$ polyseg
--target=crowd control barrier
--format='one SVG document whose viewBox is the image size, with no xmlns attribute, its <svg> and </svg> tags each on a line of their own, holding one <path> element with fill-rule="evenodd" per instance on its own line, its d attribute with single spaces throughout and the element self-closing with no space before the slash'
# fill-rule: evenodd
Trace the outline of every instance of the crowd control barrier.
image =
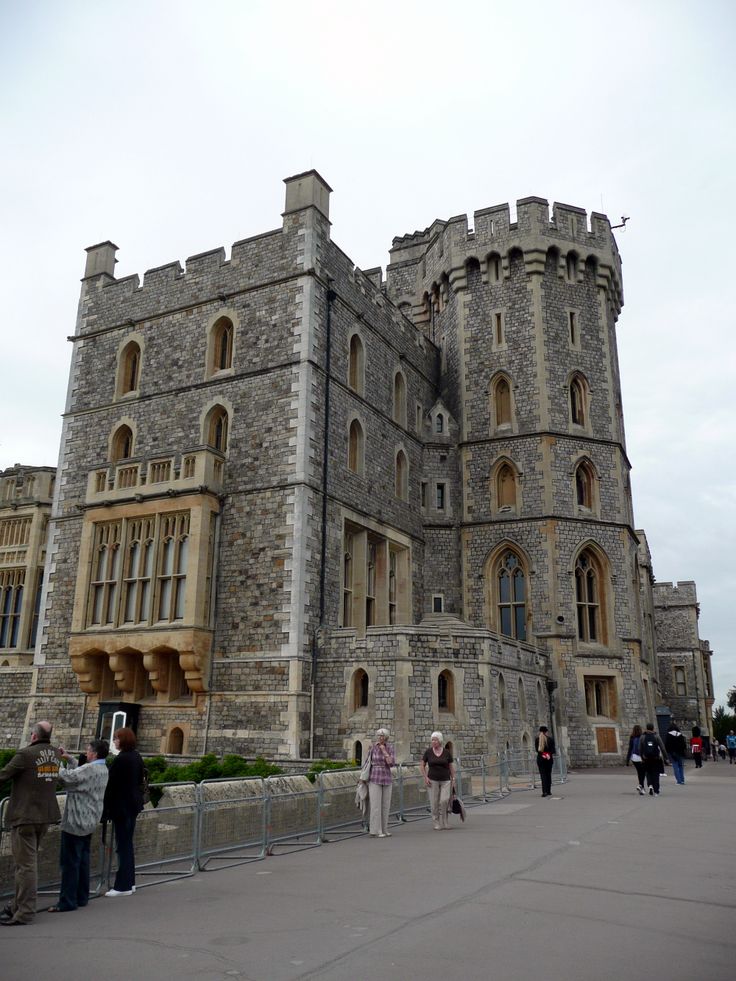
<svg viewBox="0 0 736 981">
<path fill-rule="evenodd" d="M 262 778 L 229 778 L 155 785 L 158 806 L 147 805 L 136 821 L 135 842 L 137 889 L 208 871 L 260 860 L 286 850 L 310 848 L 366 833 L 362 811 L 356 805 L 357 769 L 319 772 L 313 784 L 303 774 Z M 490 803 L 540 786 L 534 752 L 457 759 L 457 788 L 467 808 Z M 428 795 L 419 764 L 406 763 L 395 766 L 390 816 L 393 824 L 422 820 L 430 816 Z M 101 895 L 110 885 L 114 860 L 113 826 L 108 825 L 105 843 L 101 828 L 94 833 L 91 856 L 91 896 Z M 59 885 L 59 825 L 54 825 L 45 834 L 39 855 L 39 895 L 56 895 Z M 6 818 L 8 798 L 0 802 L 0 897 L 12 896 L 14 869 Z M 556 755 L 552 776 L 554 784 L 564 783 L 568 777 L 564 754 Z M 64 805 L 64 795 L 58 795 L 61 810 Z"/>
</svg>

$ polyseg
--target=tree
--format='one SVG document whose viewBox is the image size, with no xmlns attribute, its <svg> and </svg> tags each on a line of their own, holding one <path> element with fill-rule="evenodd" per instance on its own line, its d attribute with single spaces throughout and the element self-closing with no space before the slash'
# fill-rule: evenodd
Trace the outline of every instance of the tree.
<svg viewBox="0 0 736 981">
<path fill-rule="evenodd" d="M 728 691 L 727 698 L 727 703 L 730 708 L 736 710 L 736 685 Z"/>
<path fill-rule="evenodd" d="M 713 726 L 714 738 L 719 742 L 725 742 L 726 736 L 732 728 L 736 731 L 736 716 L 727 712 L 724 706 L 715 707 L 713 714 Z"/>
</svg>

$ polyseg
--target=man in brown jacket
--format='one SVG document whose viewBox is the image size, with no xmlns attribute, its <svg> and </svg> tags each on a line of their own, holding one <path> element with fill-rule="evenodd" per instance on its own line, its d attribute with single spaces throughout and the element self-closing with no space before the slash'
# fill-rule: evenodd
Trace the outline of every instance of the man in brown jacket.
<svg viewBox="0 0 736 981">
<path fill-rule="evenodd" d="M 6 813 L 6 823 L 11 827 L 11 846 L 15 867 L 15 896 L 0 913 L 0 924 L 8 926 L 27 924 L 32 921 L 36 911 L 37 881 L 37 861 L 40 844 L 49 824 L 60 821 L 60 813 L 56 797 L 56 791 L 59 769 L 59 753 L 50 743 L 52 727 L 48 721 L 42 721 L 34 725 L 31 732 L 31 743 L 17 752 L 5 767 L 0 770 L 0 782 L 8 779 L 12 780 L 11 794 Z"/>
</svg>

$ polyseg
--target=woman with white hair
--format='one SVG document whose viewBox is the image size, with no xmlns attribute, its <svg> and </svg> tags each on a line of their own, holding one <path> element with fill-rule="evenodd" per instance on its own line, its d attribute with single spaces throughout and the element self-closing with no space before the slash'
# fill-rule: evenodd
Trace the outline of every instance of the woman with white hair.
<svg viewBox="0 0 736 981">
<path fill-rule="evenodd" d="M 452 755 L 449 750 L 443 746 L 443 736 L 441 732 L 436 731 L 431 734 L 431 745 L 424 753 L 421 763 L 421 768 L 425 783 L 429 790 L 431 808 L 434 830 L 445 830 L 449 828 L 448 817 L 448 811 L 452 789 L 455 787 L 456 773 Z"/>
<path fill-rule="evenodd" d="M 368 786 L 370 809 L 369 833 L 373 837 L 383 838 L 391 836 L 388 826 L 392 789 L 392 779 L 391 768 L 395 763 L 394 747 L 388 742 L 389 731 L 380 727 L 376 732 L 376 741 L 369 750 L 371 765 Z"/>
</svg>

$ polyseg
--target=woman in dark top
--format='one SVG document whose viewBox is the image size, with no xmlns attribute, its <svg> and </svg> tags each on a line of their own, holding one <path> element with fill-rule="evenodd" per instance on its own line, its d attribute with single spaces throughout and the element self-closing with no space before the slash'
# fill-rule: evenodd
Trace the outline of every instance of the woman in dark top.
<svg viewBox="0 0 736 981">
<path fill-rule="evenodd" d="M 137 816 L 143 808 L 143 783 L 144 767 L 142 759 L 136 748 L 136 736 L 130 728 L 121 728 L 114 733 L 113 743 L 118 752 L 111 766 L 104 801 L 103 820 L 112 821 L 114 828 L 118 866 L 113 888 L 105 894 L 109 897 L 132 895 L 135 890 L 135 864 L 133 838 Z"/>
<path fill-rule="evenodd" d="M 431 808 L 434 830 L 448 830 L 448 809 L 452 790 L 455 786 L 455 767 L 452 755 L 447 748 L 443 746 L 443 737 L 441 732 L 434 731 L 431 735 L 431 746 L 425 751 L 421 763 L 421 768 L 425 783 L 429 790 Z"/>
<path fill-rule="evenodd" d="M 548 733 L 548 728 L 544 725 L 539 728 L 539 734 L 535 739 L 535 748 L 537 755 L 537 764 L 540 775 L 542 787 L 542 797 L 547 798 L 551 796 L 551 778 L 555 752 L 555 746 L 554 739 Z"/>
<path fill-rule="evenodd" d="M 626 762 L 627 767 L 631 761 L 636 769 L 638 780 L 638 793 L 643 796 L 646 792 L 644 787 L 645 775 L 645 768 L 640 751 L 640 747 L 639 743 L 642 732 L 641 726 L 637 724 L 633 728 L 629 740 Z"/>
</svg>

